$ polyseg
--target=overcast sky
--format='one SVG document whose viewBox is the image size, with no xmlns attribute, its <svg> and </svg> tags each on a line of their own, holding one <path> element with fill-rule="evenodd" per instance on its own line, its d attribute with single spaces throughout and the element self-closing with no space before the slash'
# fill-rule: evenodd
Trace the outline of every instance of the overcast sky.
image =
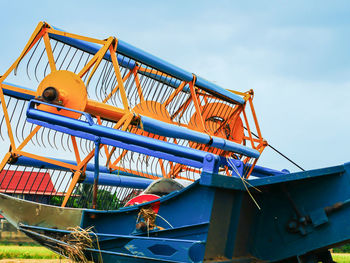
<svg viewBox="0 0 350 263">
<path fill-rule="evenodd" d="M 349 120 L 350 112 L 350 30 L 350 1 L 169 1 L 102 1 L 49 1 L 14 1 L 0 0 L 2 14 L 0 22 L 1 38 L 0 47 L 0 76 L 10 66 L 19 54 L 38 22 L 43 20 L 67 31 L 103 39 L 112 35 L 218 84 L 224 88 L 242 91 L 254 89 L 255 93 L 254 101 L 262 132 L 268 142 L 306 169 L 310 169 L 340 164 L 350 161 L 350 124 Z M 279 169 L 298 170 L 268 149 L 261 158 L 260 164 Z"/>
</svg>

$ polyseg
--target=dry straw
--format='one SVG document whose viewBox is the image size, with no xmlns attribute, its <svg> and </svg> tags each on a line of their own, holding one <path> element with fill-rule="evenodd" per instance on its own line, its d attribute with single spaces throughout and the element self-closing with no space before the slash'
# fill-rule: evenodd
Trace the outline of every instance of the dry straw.
<svg viewBox="0 0 350 263">
<path fill-rule="evenodd" d="M 85 249 L 94 249 L 94 238 L 97 245 L 98 251 L 100 248 L 98 238 L 96 234 L 92 230 L 93 227 L 91 227 L 84 229 L 78 226 L 74 228 L 67 228 L 71 232 L 63 237 L 62 241 L 66 243 L 61 245 L 62 253 L 74 262 L 81 262 L 86 263 L 90 262 L 86 257 L 84 253 Z M 103 263 L 101 252 L 99 255 L 99 262 Z"/>
</svg>

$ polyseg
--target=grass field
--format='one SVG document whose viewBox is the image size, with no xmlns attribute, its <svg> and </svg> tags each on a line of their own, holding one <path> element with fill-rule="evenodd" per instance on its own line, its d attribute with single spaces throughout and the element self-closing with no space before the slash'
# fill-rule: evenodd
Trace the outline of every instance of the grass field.
<svg viewBox="0 0 350 263">
<path fill-rule="evenodd" d="M 350 263 L 350 254 L 340 253 L 336 253 L 338 254 L 333 254 L 333 260 L 338 263 Z"/>
<path fill-rule="evenodd" d="M 3 245 L 5 246 L 0 246 L 0 259 L 9 259 L 13 258 L 22 259 L 58 259 L 59 257 L 58 255 L 47 249 L 43 247 L 37 246 L 28 246 L 8 245 Z"/>
<path fill-rule="evenodd" d="M 43 247 L 37 246 L 29 246 L 7 245 L 0 245 L 0 260 L 3 259 L 59 259 L 59 256 L 47 249 Z M 342 253 L 335 253 L 337 254 L 333 254 L 333 259 L 338 263 L 350 263 L 350 254 Z"/>
</svg>

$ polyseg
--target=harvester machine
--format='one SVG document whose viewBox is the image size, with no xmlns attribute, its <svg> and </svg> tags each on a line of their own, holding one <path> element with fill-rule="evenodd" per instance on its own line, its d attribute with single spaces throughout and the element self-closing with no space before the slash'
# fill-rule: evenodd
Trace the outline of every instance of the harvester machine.
<svg viewBox="0 0 350 263">
<path fill-rule="evenodd" d="M 117 262 L 333 262 L 329 249 L 348 242 L 350 238 L 350 164 L 299 172 L 280 171 L 260 166 L 256 163 L 264 149 L 269 145 L 262 135 L 253 103 L 254 91 L 241 92 L 225 89 L 141 50 L 115 37 L 101 40 L 67 32 L 40 21 L 19 57 L 0 78 L 0 92 L 1 110 L 0 135 L 6 148 L 0 166 L 0 212 L 8 221 L 37 242 L 64 256 L 76 261 Z"/>
</svg>

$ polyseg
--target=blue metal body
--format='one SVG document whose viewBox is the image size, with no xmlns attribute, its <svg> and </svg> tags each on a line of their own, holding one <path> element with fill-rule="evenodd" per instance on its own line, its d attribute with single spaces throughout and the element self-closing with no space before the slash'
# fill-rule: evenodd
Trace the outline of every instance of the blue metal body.
<svg viewBox="0 0 350 263">
<path fill-rule="evenodd" d="M 214 173 L 203 172 L 201 179 L 192 185 L 180 191 L 172 193 L 153 202 L 112 211 L 84 210 L 81 222 L 81 227 L 93 226 L 98 236 L 104 262 L 115 262 L 119 260 L 123 262 L 200 262 L 204 260 L 231 262 L 254 262 L 258 261 L 271 262 L 316 262 L 317 256 L 328 248 L 350 241 L 350 228 L 348 224 L 350 215 L 350 163 L 344 165 L 311 171 L 281 175 L 251 180 L 249 190 L 260 206 L 260 211 L 254 204 L 239 178 L 222 176 Z M 140 207 L 157 202 L 161 203 L 155 224 L 165 229 L 149 231 L 149 234 L 136 231 L 135 227 Z M 45 240 L 45 236 L 55 236 L 66 231 L 29 226 L 22 227 L 35 233 L 31 235 L 38 240 Z M 96 262 L 100 252 L 90 250 Z M 261 192 L 255 192 L 252 186 L 260 188 Z"/>
<path fill-rule="evenodd" d="M 83 229 L 93 225 L 99 240 L 100 250 L 86 249 L 86 255 L 97 261 L 101 254 L 105 262 L 200 262 L 204 261 L 247 262 L 317 262 L 320 258 L 327 263 L 327 249 L 346 242 L 350 241 L 350 228 L 348 223 L 350 216 L 350 163 L 333 167 L 297 173 L 282 172 L 257 166 L 252 174 L 257 178 L 244 185 L 242 178 L 218 175 L 219 166 L 227 164 L 227 160 L 212 154 L 146 138 L 136 135 L 95 125 L 87 114 L 87 122 L 56 115 L 35 109 L 33 100 L 26 114 L 29 121 L 46 127 L 98 142 L 188 165 L 202 169 L 201 178 L 182 190 L 173 192 L 154 201 L 120 209 L 116 211 L 100 211 L 89 209 L 83 210 L 80 225 Z M 61 241 L 56 237 L 66 234 L 67 230 L 47 228 L 40 226 L 22 225 L 21 229 L 30 236 L 42 243 L 52 242 L 58 245 Z M 141 208 L 150 205 L 159 206 L 156 221 L 157 228 L 147 232 L 137 230 L 136 225 Z M 232 164 L 240 171 L 244 168 L 240 160 L 232 160 Z M 103 178 L 96 159 L 95 170 Z M 97 178 L 90 173 L 88 183 Z M 256 206 L 253 198 L 261 209 Z"/>
</svg>

